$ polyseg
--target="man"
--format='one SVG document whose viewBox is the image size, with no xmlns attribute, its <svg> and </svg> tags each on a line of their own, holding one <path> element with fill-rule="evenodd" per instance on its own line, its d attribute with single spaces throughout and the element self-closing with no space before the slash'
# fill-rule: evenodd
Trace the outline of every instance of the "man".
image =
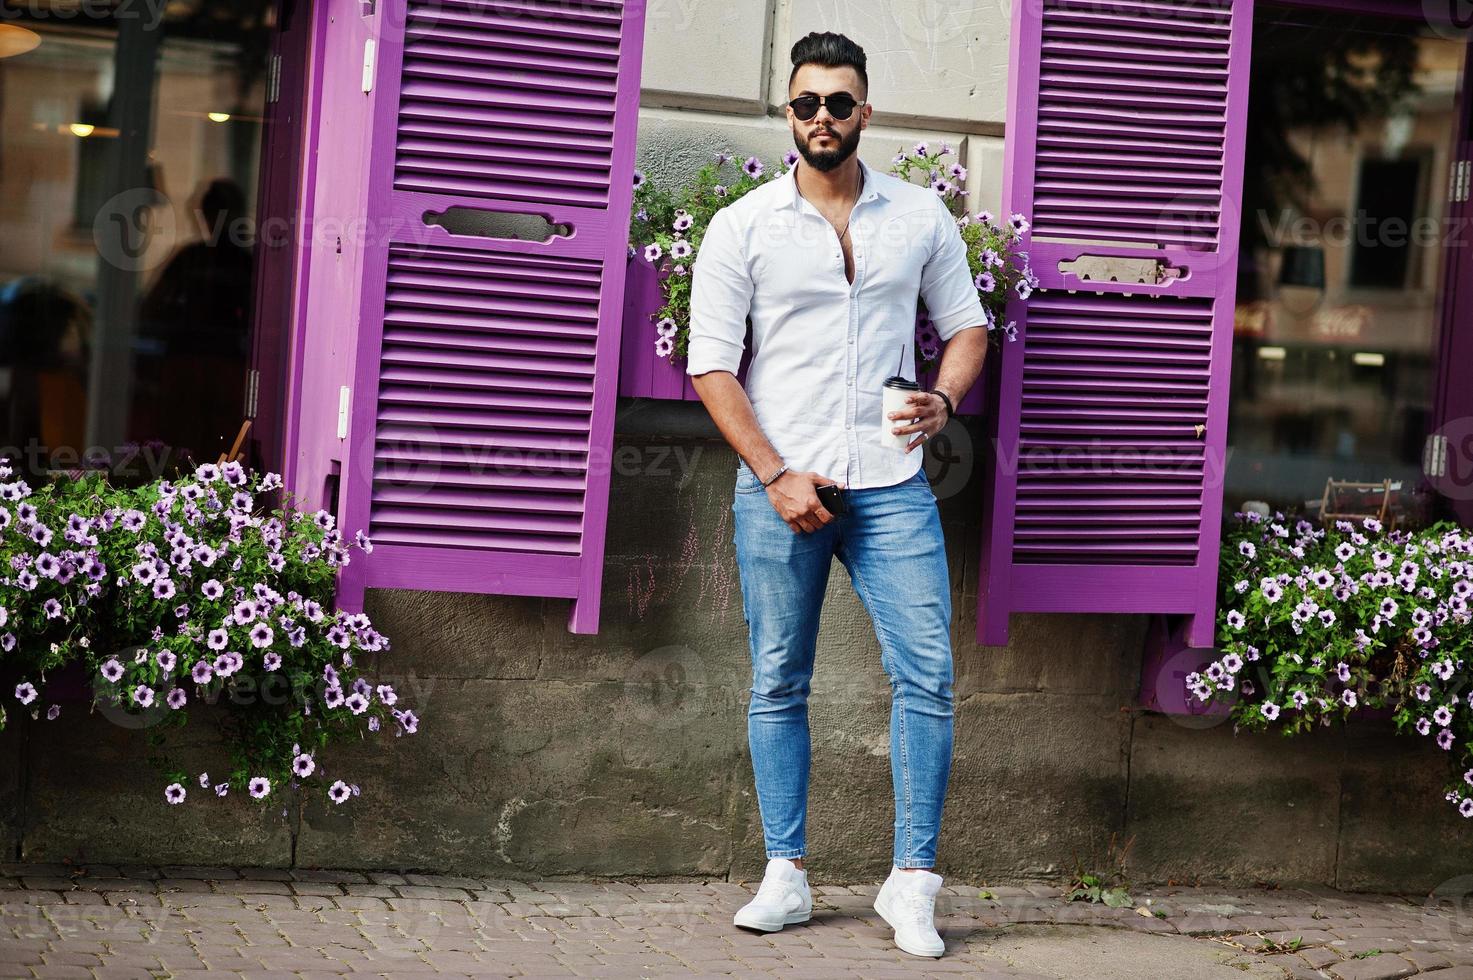
<svg viewBox="0 0 1473 980">
<path fill-rule="evenodd" d="M 701 399 L 740 458 L 733 501 L 735 541 L 753 668 L 748 734 L 769 864 L 757 896 L 734 916 L 735 925 L 769 932 L 810 918 L 811 900 L 803 863 L 810 748 L 807 706 L 821 604 L 833 556 L 842 562 L 876 629 L 892 693 L 890 736 L 895 805 L 894 866 L 875 903 L 901 949 L 919 956 L 940 956 L 945 948 L 934 926 L 934 900 L 943 880 L 932 870 L 951 758 L 953 710 L 949 575 L 935 497 L 921 467 L 923 443 L 938 432 L 979 374 L 987 343 L 984 314 L 955 222 L 936 191 L 874 171 L 854 155 L 870 116 L 865 53 L 844 35 L 815 32 L 793 46 L 787 117 L 801 159 L 791 170 L 716 213 L 701 243 L 693 271 L 688 372 Z M 909 395 L 910 407 L 882 418 L 882 384 L 897 371 L 914 379 L 914 327 L 918 292 L 946 345 L 935 388 Z M 837 517 L 819 501 L 817 487 L 838 484 L 843 514 Z M 753 340 L 745 391 L 736 379 L 750 315 Z M 904 449 L 882 444 L 884 430 L 907 437 Z"/>
</svg>

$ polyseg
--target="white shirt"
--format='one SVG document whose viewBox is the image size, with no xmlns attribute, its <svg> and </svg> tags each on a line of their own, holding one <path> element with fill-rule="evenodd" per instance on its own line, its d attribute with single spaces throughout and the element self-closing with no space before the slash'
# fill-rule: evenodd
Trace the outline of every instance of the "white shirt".
<svg viewBox="0 0 1473 980">
<path fill-rule="evenodd" d="M 752 356 L 744 385 L 762 431 L 792 470 L 815 471 L 855 489 L 893 485 L 911 478 L 922 466 L 922 447 L 909 452 L 879 444 L 882 428 L 904 423 L 882 419 L 882 383 L 896 372 L 915 381 L 914 344 L 918 294 L 922 296 L 943 342 L 965 328 L 985 327 L 985 316 L 956 221 L 934 190 L 875 171 L 860 161 L 865 183 L 849 220 L 855 281 L 848 283 L 838 232 L 798 191 L 794 168 L 715 213 L 701 242 L 693 268 L 687 371 L 691 376 L 722 369 L 736 375 L 744 350 L 747 317 L 752 324 Z"/>
</svg>

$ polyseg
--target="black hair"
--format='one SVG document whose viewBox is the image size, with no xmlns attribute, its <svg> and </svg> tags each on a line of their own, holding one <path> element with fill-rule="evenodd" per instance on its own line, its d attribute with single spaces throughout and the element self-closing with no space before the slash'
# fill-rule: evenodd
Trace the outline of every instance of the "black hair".
<svg viewBox="0 0 1473 980">
<path fill-rule="evenodd" d="M 793 66 L 789 81 L 790 88 L 799 68 L 806 64 L 818 64 L 828 67 L 848 66 L 855 69 L 867 93 L 868 89 L 867 58 L 863 48 L 843 34 L 828 32 L 821 33 L 813 32 L 799 40 L 792 48 L 791 59 Z"/>
</svg>

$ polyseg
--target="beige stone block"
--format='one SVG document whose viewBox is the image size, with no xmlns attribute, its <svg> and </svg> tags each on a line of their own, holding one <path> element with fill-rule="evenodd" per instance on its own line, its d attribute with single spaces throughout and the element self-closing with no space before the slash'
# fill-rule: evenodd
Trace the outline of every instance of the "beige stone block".
<svg viewBox="0 0 1473 980">
<path fill-rule="evenodd" d="M 772 0 L 749 0 L 739 3 L 712 3 L 707 0 L 655 0 L 647 6 L 642 66 L 641 91 L 644 104 L 760 112 L 763 104 Z"/>
<path fill-rule="evenodd" d="M 979 124 L 1002 126 L 1006 113 L 1010 20 L 1008 0 L 886 0 L 789 0 L 777 9 L 770 98 L 774 105 L 783 103 L 791 70 L 791 46 L 808 33 L 830 31 L 845 34 L 865 49 L 871 94 L 877 117 L 889 122 L 958 120 L 960 129 L 973 129 Z"/>
</svg>

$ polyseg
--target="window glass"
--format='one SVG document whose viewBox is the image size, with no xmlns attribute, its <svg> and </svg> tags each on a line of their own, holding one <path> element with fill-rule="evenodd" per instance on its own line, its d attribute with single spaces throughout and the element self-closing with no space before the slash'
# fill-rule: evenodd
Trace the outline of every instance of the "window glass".
<svg viewBox="0 0 1473 980">
<path fill-rule="evenodd" d="M 1255 22 L 1233 358 L 1225 502 L 1228 512 L 1256 500 L 1276 509 L 1316 513 L 1330 480 L 1376 483 L 1401 522 L 1420 523 L 1433 518 L 1437 500 L 1422 490 L 1421 455 L 1434 396 L 1444 222 L 1450 169 L 1455 159 L 1455 102 L 1461 81 L 1464 45 L 1429 30 L 1424 22 L 1260 5 Z"/>
<path fill-rule="evenodd" d="M 140 480 L 229 450 L 242 424 L 254 296 L 253 227 L 271 29 L 269 0 L 117 4 L 27 0 L 23 5 L 6 2 L 0 30 L 0 446 L 34 474 L 101 464 Z"/>
</svg>

